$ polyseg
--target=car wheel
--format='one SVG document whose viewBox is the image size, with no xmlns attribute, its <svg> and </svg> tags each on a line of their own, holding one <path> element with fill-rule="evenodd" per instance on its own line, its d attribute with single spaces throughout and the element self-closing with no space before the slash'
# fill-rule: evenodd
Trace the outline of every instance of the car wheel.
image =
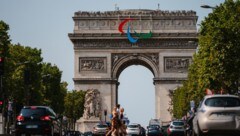
<svg viewBox="0 0 240 136">
<path fill-rule="evenodd" d="M 50 133 L 46 135 L 49 136 L 54 136 L 54 127 L 52 125 Z"/>
<path fill-rule="evenodd" d="M 191 136 L 197 136 L 194 130 L 193 129 Z"/>
<path fill-rule="evenodd" d="M 197 122 L 197 131 L 196 136 L 204 136 L 204 135 L 201 131 L 199 127 L 199 124 Z"/>
<path fill-rule="evenodd" d="M 60 134 L 58 133 L 54 133 L 54 136 L 60 136 Z"/>
<path fill-rule="evenodd" d="M 21 133 L 15 133 L 15 136 L 21 136 Z"/>
</svg>

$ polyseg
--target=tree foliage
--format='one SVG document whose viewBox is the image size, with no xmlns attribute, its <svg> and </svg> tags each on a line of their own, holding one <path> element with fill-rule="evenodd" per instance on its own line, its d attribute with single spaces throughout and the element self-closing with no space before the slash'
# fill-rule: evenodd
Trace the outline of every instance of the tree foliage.
<svg viewBox="0 0 240 136">
<path fill-rule="evenodd" d="M 10 36 L 8 34 L 9 26 L 4 22 L 0 20 L 0 57 L 6 57 L 8 54 L 8 44 L 9 46 L 11 39 L 10 41 Z"/>
<path fill-rule="evenodd" d="M 57 66 L 53 66 L 49 63 L 43 63 L 42 66 L 42 74 L 41 72 L 42 80 L 42 85 L 43 89 L 42 90 L 43 100 L 43 104 L 46 105 L 51 106 L 55 112 L 59 113 L 63 113 L 64 109 L 64 98 L 67 92 L 66 86 L 67 88 L 67 84 L 66 82 L 62 82 L 61 84 L 61 79 L 62 73 Z"/>
<path fill-rule="evenodd" d="M 36 104 L 34 105 L 40 104 L 41 98 L 41 82 L 39 82 L 41 79 L 41 67 L 39 63 L 42 62 L 41 52 L 42 51 L 35 48 L 26 47 L 19 45 L 21 44 L 14 45 L 10 44 L 9 47 L 9 55 L 5 60 L 6 65 L 3 83 L 4 85 L 4 89 L 5 93 L 8 98 L 14 98 L 15 102 L 22 103 L 26 104 L 30 102 L 32 104 Z M 26 77 L 24 77 L 24 72 L 27 68 L 29 71 L 29 84 L 26 84 L 24 81 Z"/>
<path fill-rule="evenodd" d="M 24 46 L 19 44 L 11 44 L 8 33 L 9 28 L 7 24 L 0 20 L 0 46 L 1 55 L 0 57 L 4 57 L 5 68 L 4 72 L 3 81 L 3 89 L 0 95 L 4 94 L 3 98 L 6 103 L 10 99 L 14 101 L 18 113 L 20 108 L 24 105 L 45 105 L 49 106 L 53 108 L 55 112 L 60 113 L 64 113 L 64 99 L 66 95 L 67 91 L 67 82 L 61 82 L 62 73 L 57 66 L 53 66 L 49 63 L 42 63 L 43 59 L 41 55 L 41 50 L 36 48 L 32 48 L 28 46 Z"/>
<path fill-rule="evenodd" d="M 82 117 L 84 110 L 84 104 L 86 91 L 78 91 L 74 90 L 72 91 L 67 93 L 66 97 L 65 98 L 65 115 L 69 118 L 75 119 L 75 120 L 80 118 L 81 117 Z"/>
<path fill-rule="evenodd" d="M 198 104 L 205 94 L 205 90 L 208 88 L 214 91 L 214 93 L 220 93 L 221 89 L 226 93 L 234 94 L 237 90 L 240 74 L 240 56 L 239 58 L 240 46 L 240 0 L 227 0 L 215 8 L 214 8 L 212 13 L 209 14 L 201 24 L 199 35 L 199 48 L 198 52 L 194 55 L 193 59 L 193 63 L 190 67 L 188 73 L 188 77 L 187 81 L 183 83 L 183 86 L 175 91 L 174 96 L 173 107 L 175 108 L 173 114 L 178 117 L 185 115 L 186 113 L 182 113 L 180 112 L 182 109 L 189 108 L 189 104 L 192 99 Z"/>
</svg>

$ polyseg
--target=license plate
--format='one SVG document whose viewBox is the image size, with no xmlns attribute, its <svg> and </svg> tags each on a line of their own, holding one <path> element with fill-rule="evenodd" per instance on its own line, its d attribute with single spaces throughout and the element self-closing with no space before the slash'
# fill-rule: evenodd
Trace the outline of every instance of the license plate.
<svg viewBox="0 0 240 136">
<path fill-rule="evenodd" d="M 26 128 L 38 128 L 38 126 L 36 125 L 27 125 Z"/>
<path fill-rule="evenodd" d="M 214 113 L 216 114 L 212 114 L 210 117 L 210 119 L 217 120 L 233 120 L 235 115 L 231 113 Z"/>
</svg>

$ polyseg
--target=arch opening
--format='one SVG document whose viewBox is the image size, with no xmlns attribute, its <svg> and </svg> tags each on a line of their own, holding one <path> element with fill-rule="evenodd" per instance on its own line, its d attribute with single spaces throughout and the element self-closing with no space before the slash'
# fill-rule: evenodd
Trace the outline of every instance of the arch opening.
<svg viewBox="0 0 240 136">
<path fill-rule="evenodd" d="M 158 69 L 156 65 L 156 63 L 155 63 L 151 60 L 145 56 L 143 55 L 130 55 L 120 60 L 115 64 L 114 64 L 112 73 L 112 77 L 116 79 L 118 79 L 120 74 L 123 70 L 129 66 L 134 65 L 141 65 L 147 68 L 151 71 L 154 76 L 154 77 L 158 77 Z"/>
<path fill-rule="evenodd" d="M 150 119 L 155 117 L 155 87 L 152 81 L 154 76 L 151 70 L 145 66 L 143 65 L 129 65 L 120 73 L 118 81 L 120 82 L 118 89 L 118 101 L 125 110 L 125 114 L 129 119 L 131 124 L 132 123 L 138 123 L 145 127 L 148 125 Z"/>
</svg>

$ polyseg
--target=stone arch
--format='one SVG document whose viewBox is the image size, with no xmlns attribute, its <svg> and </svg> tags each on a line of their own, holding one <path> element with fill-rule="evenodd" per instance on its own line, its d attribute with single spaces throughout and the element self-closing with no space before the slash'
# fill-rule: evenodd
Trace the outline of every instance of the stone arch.
<svg viewBox="0 0 240 136">
<path fill-rule="evenodd" d="M 105 110 L 109 113 L 111 112 L 117 101 L 118 89 L 119 84 L 118 81 L 119 76 L 124 69 L 131 65 L 141 65 L 147 68 L 153 73 L 154 77 L 153 81 L 155 88 L 155 117 L 167 122 L 171 120 L 171 115 L 169 111 L 168 112 L 170 99 L 169 94 L 169 90 L 181 84 L 181 82 L 187 79 L 187 72 L 189 64 L 192 62 L 192 57 L 195 52 L 198 45 L 196 23 L 198 17 L 197 16 L 195 11 L 180 11 L 176 12 L 147 10 L 120 10 L 118 11 L 93 12 L 81 11 L 75 12 L 73 19 L 75 24 L 73 33 L 69 33 L 68 35 L 74 46 L 74 90 L 81 90 L 96 89 L 100 92 L 101 100 L 101 104 Z M 132 31 L 129 33 L 134 34 L 134 31 L 140 32 L 140 36 L 136 35 L 140 39 L 135 43 L 130 43 L 125 34 L 118 32 L 119 25 L 126 17 L 126 15 L 130 15 L 129 17 L 133 18 L 135 23 L 131 24 Z M 76 130 L 83 132 L 91 130 L 93 124 L 99 122 L 99 120 L 79 120 Z M 151 37 L 145 38 L 141 35 L 149 32 L 150 29 L 152 33 Z M 105 115 L 101 114 L 100 118 L 103 119 Z M 178 24 L 182 21 L 181 25 Z"/>
<path fill-rule="evenodd" d="M 147 67 L 153 74 L 155 78 L 159 76 L 159 70 L 157 64 L 158 60 L 155 62 L 148 57 L 144 55 L 140 54 L 135 54 L 131 55 L 127 55 L 124 57 L 120 59 L 113 65 L 112 72 L 112 76 L 114 79 L 118 79 L 121 72 L 126 68 L 131 65 L 141 65 Z"/>
</svg>

